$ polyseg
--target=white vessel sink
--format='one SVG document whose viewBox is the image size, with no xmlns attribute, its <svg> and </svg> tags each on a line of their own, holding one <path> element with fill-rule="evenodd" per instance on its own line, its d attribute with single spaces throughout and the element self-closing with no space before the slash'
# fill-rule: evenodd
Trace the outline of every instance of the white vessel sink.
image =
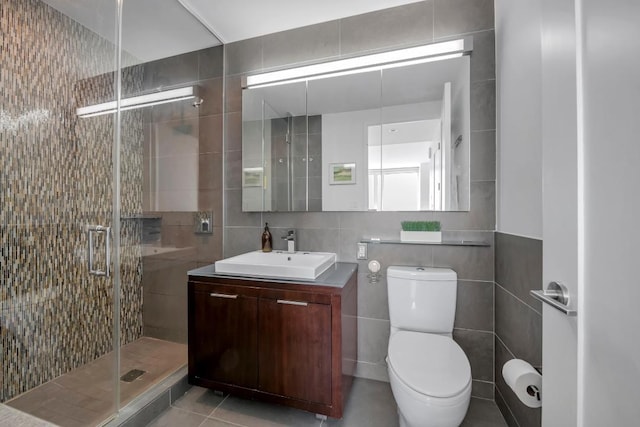
<svg viewBox="0 0 640 427">
<path fill-rule="evenodd" d="M 282 251 L 275 251 L 267 253 L 260 251 L 254 251 L 215 262 L 215 273 L 276 278 L 314 280 L 336 262 L 336 254 L 320 252 L 302 252 L 289 253 Z"/>
</svg>

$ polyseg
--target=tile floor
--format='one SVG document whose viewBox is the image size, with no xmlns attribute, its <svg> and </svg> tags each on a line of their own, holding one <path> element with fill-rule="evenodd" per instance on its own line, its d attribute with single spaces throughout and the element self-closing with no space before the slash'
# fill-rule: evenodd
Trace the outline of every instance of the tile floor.
<svg viewBox="0 0 640 427">
<path fill-rule="evenodd" d="M 63 427 L 84 427 L 101 425 L 113 412 L 113 357 L 108 354 L 25 393 L 4 404 Z M 121 347 L 121 375 L 132 369 L 140 369 L 147 372 L 129 384 L 120 380 L 121 407 L 125 405 L 151 387 L 187 364 L 187 345 L 145 337 Z"/>
<path fill-rule="evenodd" d="M 397 427 L 398 423 L 395 401 L 388 383 L 358 378 L 354 382 L 346 408 L 344 418 L 340 420 L 331 419 L 323 421 L 316 419 L 314 414 L 290 408 L 241 399 L 230 396 L 221 396 L 205 388 L 193 387 L 181 398 L 148 425 L 155 427 L 226 427 L 230 426 L 257 427 L 291 426 L 300 427 L 308 426 L 381 427 Z M 462 426 L 467 427 L 503 427 L 507 426 L 496 405 L 493 401 L 472 398 L 470 407 Z"/>
<path fill-rule="evenodd" d="M 1 404 L 0 405 L 0 426 L 23 427 L 57 427 L 47 422 L 23 413 L 19 411 Z"/>
</svg>

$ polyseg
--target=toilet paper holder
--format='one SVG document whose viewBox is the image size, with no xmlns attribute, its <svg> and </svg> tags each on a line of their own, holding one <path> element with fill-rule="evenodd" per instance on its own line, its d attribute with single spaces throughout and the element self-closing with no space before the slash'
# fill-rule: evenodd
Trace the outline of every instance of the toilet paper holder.
<svg viewBox="0 0 640 427">
<path fill-rule="evenodd" d="M 507 386 L 512 390 L 515 395 L 522 403 L 531 408 L 538 408 L 542 406 L 541 396 L 542 376 L 539 370 L 535 369 L 532 365 L 525 361 L 520 359 L 511 359 L 504 364 L 502 370 L 502 375 Z"/>
<path fill-rule="evenodd" d="M 380 263 L 376 260 L 371 260 L 368 264 L 368 268 L 370 272 L 367 276 L 368 279 L 370 284 L 374 284 L 379 282 L 380 278 L 380 276 L 379 272 L 381 268 L 381 267 Z"/>
<path fill-rule="evenodd" d="M 534 385 L 529 385 L 526 390 L 529 395 L 536 398 L 539 401 L 541 401 L 540 391 L 538 387 Z"/>
</svg>

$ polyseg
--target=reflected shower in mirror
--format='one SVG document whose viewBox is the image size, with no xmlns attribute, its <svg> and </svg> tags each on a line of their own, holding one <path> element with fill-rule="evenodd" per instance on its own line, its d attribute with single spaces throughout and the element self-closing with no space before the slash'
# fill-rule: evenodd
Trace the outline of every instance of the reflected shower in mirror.
<svg viewBox="0 0 640 427">
<path fill-rule="evenodd" d="M 299 79 L 291 83 L 281 82 L 243 89 L 243 211 L 469 211 L 470 117 L 470 63 L 468 55 L 454 58 L 398 65 Z"/>
</svg>

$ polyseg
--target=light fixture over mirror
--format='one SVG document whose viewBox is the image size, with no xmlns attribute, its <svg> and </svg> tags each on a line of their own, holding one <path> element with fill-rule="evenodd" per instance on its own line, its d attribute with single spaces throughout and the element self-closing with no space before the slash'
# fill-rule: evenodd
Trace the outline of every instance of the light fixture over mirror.
<svg viewBox="0 0 640 427">
<path fill-rule="evenodd" d="M 471 52 L 473 42 L 471 36 L 466 38 L 447 41 L 373 54 L 293 68 L 251 75 L 247 77 L 243 86 L 247 88 L 253 88 L 304 81 L 341 76 L 342 75 L 366 72 L 418 64 L 428 62 L 455 58 Z"/>
<path fill-rule="evenodd" d="M 396 51 L 249 76 L 243 94 L 243 211 L 370 211 L 469 210 L 470 102 L 470 61 L 471 39 L 467 38 Z"/>
</svg>

